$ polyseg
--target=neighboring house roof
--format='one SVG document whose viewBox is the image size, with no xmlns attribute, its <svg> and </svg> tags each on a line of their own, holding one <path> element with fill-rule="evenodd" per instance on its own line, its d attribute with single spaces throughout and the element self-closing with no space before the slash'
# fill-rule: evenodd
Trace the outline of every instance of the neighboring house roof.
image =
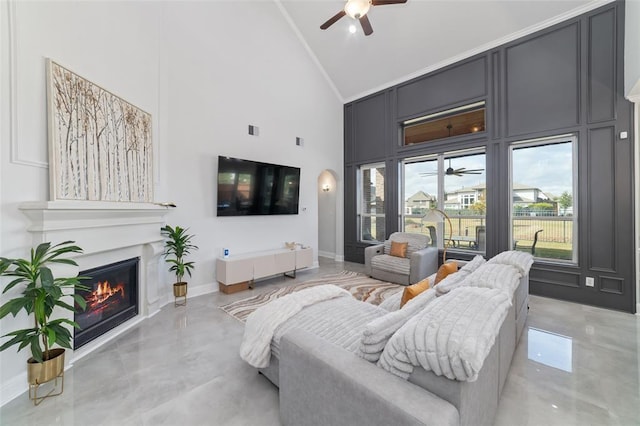
<svg viewBox="0 0 640 426">
<path fill-rule="evenodd" d="M 437 197 L 428 194 L 421 190 L 410 196 L 407 200 L 407 202 L 424 201 L 435 201 Z"/>
</svg>

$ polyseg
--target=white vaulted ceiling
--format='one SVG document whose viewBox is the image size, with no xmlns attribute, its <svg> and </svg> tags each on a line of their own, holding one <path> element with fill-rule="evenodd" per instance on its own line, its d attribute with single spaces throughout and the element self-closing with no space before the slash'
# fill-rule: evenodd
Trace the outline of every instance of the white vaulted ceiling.
<svg viewBox="0 0 640 426">
<path fill-rule="evenodd" d="M 477 0 L 409 0 L 404 4 L 372 7 L 368 14 L 374 33 L 366 38 L 358 22 L 345 16 L 327 30 L 320 30 L 319 26 L 343 8 L 345 1 L 337 0 L 276 0 L 284 14 L 332 83 L 342 101 L 347 102 L 493 47 L 610 2 L 610 0 L 508 0 L 497 1 Z M 356 23 L 358 31 L 353 35 L 347 29 L 351 23 Z"/>
</svg>

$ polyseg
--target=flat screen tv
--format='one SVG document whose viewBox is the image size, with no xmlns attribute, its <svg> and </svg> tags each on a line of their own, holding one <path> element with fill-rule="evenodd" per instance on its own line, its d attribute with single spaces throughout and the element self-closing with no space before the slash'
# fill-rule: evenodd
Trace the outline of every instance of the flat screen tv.
<svg viewBox="0 0 640 426">
<path fill-rule="evenodd" d="M 217 216 L 273 215 L 298 214 L 300 168 L 259 162 L 234 158 L 218 156 Z"/>
</svg>

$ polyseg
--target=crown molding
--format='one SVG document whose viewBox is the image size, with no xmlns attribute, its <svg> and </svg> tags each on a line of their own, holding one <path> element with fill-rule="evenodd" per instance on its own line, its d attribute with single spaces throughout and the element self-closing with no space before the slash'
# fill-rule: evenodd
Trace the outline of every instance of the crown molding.
<svg viewBox="0 0 640 426">
<path fill-rule="evenodd" d="M 339 101 L 344 104 L 345 100 L 331 78 L 328 74 L 311 48 L 306 41 L 291 17 L 282 4 L 280 0 L 274 0 L 274 2 L 291 28 L 298 39 L 301 43 L 316 66 L 333 91 Z"/>
</svg>

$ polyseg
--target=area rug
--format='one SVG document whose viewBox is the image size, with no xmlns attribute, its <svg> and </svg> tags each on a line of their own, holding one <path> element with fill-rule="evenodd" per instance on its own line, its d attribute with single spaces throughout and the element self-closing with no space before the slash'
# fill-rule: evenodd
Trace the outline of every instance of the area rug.
<svg viewBox="0 0 640 426">
<path fill-rule="evenodd" d="M 301 283 L 286 287 L 276 289 L 251 297 L 230 303 L 219 307 L 225 312 L 243 323 L 249 315 L 258 308 L 280 297 L 297 291 L 315 286 L 327 284 L 332 284 L 338 286 L 347 290 L 358 300 L 377 305 L 390 296 L 400 291 L 403 286 L 396 284 L 380 281 L 359 273 L 348 271 L 327 275 Z"/>
</svg>

